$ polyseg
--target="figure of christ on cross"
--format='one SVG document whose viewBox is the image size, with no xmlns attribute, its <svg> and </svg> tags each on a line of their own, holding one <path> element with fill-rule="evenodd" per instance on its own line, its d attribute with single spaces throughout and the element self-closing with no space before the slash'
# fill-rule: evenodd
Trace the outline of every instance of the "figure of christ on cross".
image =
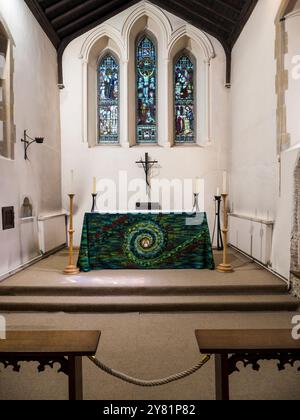
<svg viewBox="0 0 300 420">
<path fill-rule="evenodd" d="M 154 165 L 158 164 L 158 161 L 154 160 L 153 162 L 149 157 L 149 155 L 147 152 L 145 155 L 145 160 L 142 159 L 135 164 L 142 165 L 143 168 L 145 173 L 146 181 L 146 185 L 147 193 L 151 188 L 151 184 L 150 180 L 151 170 L 154 166 Z"/>
</svg>

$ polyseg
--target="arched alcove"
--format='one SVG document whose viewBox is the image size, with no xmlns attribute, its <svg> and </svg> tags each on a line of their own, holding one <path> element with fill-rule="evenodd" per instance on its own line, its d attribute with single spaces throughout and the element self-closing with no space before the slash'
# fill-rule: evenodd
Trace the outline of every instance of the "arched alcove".
<svg viewBox="0 0 300 420">
<path fill-rule="evenodd" d="M 33 218 L 33 207 L 32 205 L 29 197 L 25 197 L 22 204 L 21 209 L 21 219 Z"/>
</svg>

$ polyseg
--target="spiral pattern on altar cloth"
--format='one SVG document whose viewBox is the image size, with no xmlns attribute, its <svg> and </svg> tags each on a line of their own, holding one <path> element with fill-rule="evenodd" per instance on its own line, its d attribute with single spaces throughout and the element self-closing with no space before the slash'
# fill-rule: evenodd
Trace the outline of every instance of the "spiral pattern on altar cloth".
<svg viewBox="0 0 300 420">
<path fill-rule="evenodd" d="M 125 235 L 124 250 L 125 253 L 129 259 L 136 264 L 143 266 L 148 266 L 154 263 L 157 258 L 162 254 L 167 244 L 167 236 L 160 226 L 154 222 L 148 221 L 150 222 L 141 222 L 131 227 Z"/>
</svg>

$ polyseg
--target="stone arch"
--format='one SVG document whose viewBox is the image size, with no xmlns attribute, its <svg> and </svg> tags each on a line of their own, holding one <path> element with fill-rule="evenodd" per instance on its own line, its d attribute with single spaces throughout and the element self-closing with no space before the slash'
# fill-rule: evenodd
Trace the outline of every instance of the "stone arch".
<svg viewBox="0 0 300 420">
<path fill-rule="evenodd" d="M 215 57 L 215 51 L 212 43 L 205 33 L 200 30 L 195 28 L 190 25 L 185 25 L 177 29 L 174 33 L 173 33 L 168 46 L 168 58 L 170 59 L 173 52 L 177 44 L 179 44 L 182 39 L 187 38 L 191 39 L 197 44 L 199 49 L 202 51 L 204 60 L 209 61 Z"/>
<path fill-rule="evenodd" d="M 90 55 L 92 50 L 95 46 L 102 38 L 107 37 L 113 41 L 118 47 L 118 54 L 120 59 L 125 60 L 126 58 L 124 54 L 125 47 L 124 44 L 123 39 L 120 35 L 119 31 L 110 25 L 102 24 L 101 26 L 92 31 L 84 41 L 82 46 L 80 52 L 79 58 L 85 61 L 88 61 Z"/>
<path fill-rule="evenodd" d="M 13 76 L 14 69 L 13 56 L 13 48 L 15 45 L 12 37 L 1 15 L 0 16 L 0 156 L 10 159 L 14 159 L 14 144 L 16 140 L 16 132 L 14 122 L 14 99 Z"/>
<path fill-rule="evenodd" d="M 144 2 L 139 4 L 138 4 L 130 15 L 126 20 L 123 26 L 121 34 L 122 38 L 126 40 L 127 54 L 127 59 L 129 59 L 130 53 L 130 39 L 135 31 L 135 29 L 141 21 L 145 21 L 144 26 L 146 27 L 148 26 L 147 22 L 150 21 L 154 22 L 159 34 L 160 42 L 163 46 L 161 48 L 167 51 L 168 45 L 173 29 L 171 24 L 166 14 L 160 9 L 154 5 Z M 139 32 L 143 32 L 141 28 Z"/>
</svg>

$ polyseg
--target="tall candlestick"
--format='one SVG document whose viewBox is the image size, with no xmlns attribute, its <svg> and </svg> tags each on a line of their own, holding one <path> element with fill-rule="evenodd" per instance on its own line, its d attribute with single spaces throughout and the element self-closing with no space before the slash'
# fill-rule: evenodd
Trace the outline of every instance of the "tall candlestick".
<svg viewBox="0 0 300 420">
<path fill-rule="evenodd" d="M 69 264 L 65 269 L 63 273 L 66 275 L 75 275 L 79 274 L 80 271 L 76 266 L 74 262 L 73 247 L 73 238 L 75 231 L 74 232 L 73 220 L 74 200 L 75 195 L 73 194 L 69 194 L 70 204 L 69 226 Z"/>
<path fill-rule="evenodd" d="M 201 193 L 202 181 L 199 177 L 197 177 L 194 182 L 194 194 L 200 195 L 199 194 Z"/>
<path fill-rule="evenodd" d="M 230 273 L 234 271 L 232 266 L 231 265 L 228 261 L 228 214 L 227 203 L 228 195 L 226 194 L 222 194 L 223 203 L 224 215 L 223 230 L 222 228 L 223 238 L 223 262 L 217 267 L 217 271 L 221 273 Z"/>
<path fill-rule="evenodd" d="M 71 174 L 70 189 L 70 194 L 74 194 L 74 170 L 71 170 Z"/>
<path fill-rule="evenodd" d="M 227 182 L 228 178 L 227 173 L 225 170 L 223 173 L 223 194 L 227 195 Z"/>
<path fill-rule="evenodd" d="M 95 176 L 93 179 L 93 194 L 97 194 L 97 181 Z"/>
</svg>

